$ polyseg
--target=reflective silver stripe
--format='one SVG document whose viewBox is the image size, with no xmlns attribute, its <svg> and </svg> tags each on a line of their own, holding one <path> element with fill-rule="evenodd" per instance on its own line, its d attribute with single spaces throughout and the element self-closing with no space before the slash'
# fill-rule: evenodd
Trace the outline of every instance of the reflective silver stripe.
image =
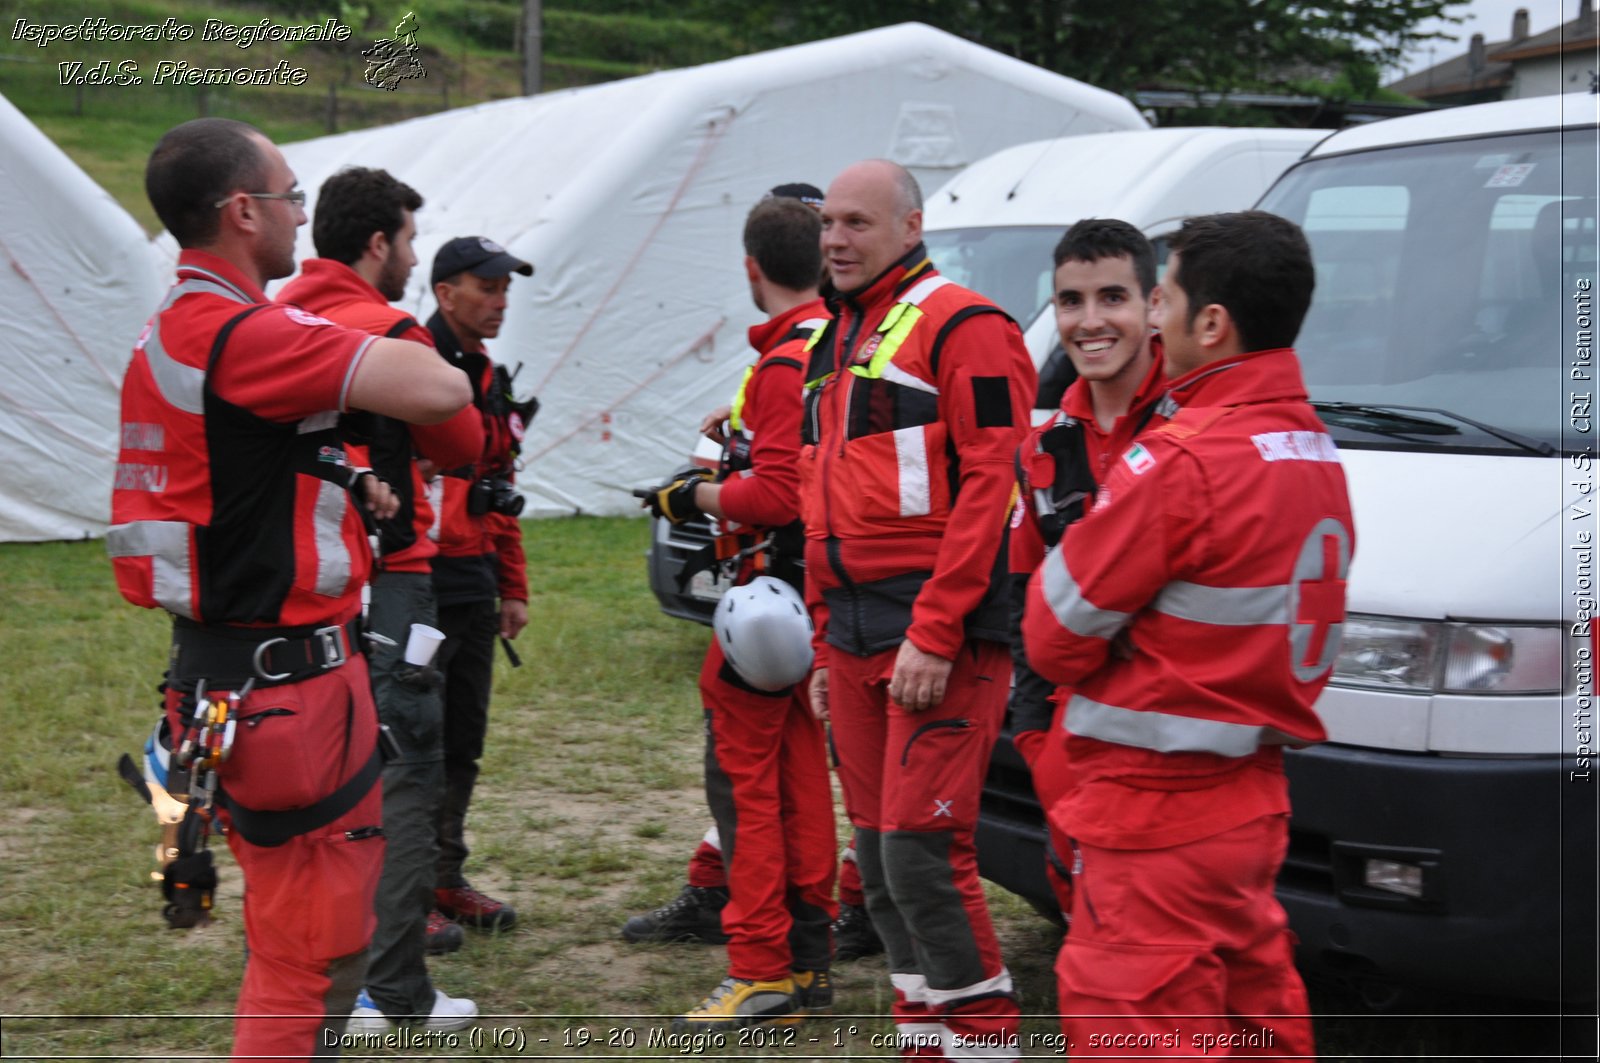
<svg viewBox="0 0 1600 1063">
<path fill-rule="evenodd" d="M 1258 587 L 1216 587 L 1175 580 L 1163 588 L 1153 603 L 1153 608 L 1159 612 L 1175 618 L 1222 626 L 1251 626 L 1284 624 L 1288 622 L 1290 588 L 1285 585 Z"/>
<path fill-rule="evenodd" d="M 341 534 L 343 518 L 349 501 L 346 490 L 330 482 L 319 481 L 317 498 L 314 508 L 315 546 L 317 553 L 317 564 L 314 591 L 325 596 L 336 597 L 342 594 L 348 586 L 352 572 L 352 559 Z"/>
<path fill-rule="evenodd" d="M 303 419 L 296 425 L 296 433 L 302 435 L 334 428 L 337 424 L 340 416 L 338 411 L 323 411 Z"/>
<path fill-rule="evenodd" d="M 205 369 L 178 362 L 166 351 L 161 336 L 161 316 L 184 296 L 192 294 L 212 294 L 246 305 L 254 305 L 246 295 L 220 279 L 207 276 L 186 278 L 171 288 L 156 313 L 151 319 L 149 332 L 140 346 L 154 381 L 164 400 L 180 411 L 194 415 L 202 415 Z"/>
<path fill-rule="evenodd" d="M 925 976 L 920 974 L 891 972 L 891 983 L 894 989 L 898 990 L 908 1003 L 924 1004 L 928 1002 L 928 988 Z"/>
<path fill-rule="evenodd" d="M 165 610 L 193 620 L 190 537 L 190 525 L 185 522 L 151 520 L 112 526 L 107 532 L 106 541 L 107 553 L 113 558 L 152 558 L 152 596 Z"/>
<path fill-rule="evenodd" d="M 897 301 L 916 306 L 937 290 L 954 282 L 943 276 L 932 276 L 924 279 L 913 286 Z"/>
<path fill-rule="evenodd" d="M 185 294 L 192 292 L 207 292 L 221 296 L 246 305 L 254 305 L 254 301 L 246 292 L 234 285 L 219 274 L 188 265 L 178 267 L 182 273 L 191 274 L 183 279 L 177 286 Z"/>
<path fill-rule="evenodd" d="M 1051 548 L 1041 567 L 1043 594 L 1058 622 L 1067 630 L 1081 637 L 1109 639 L 1130 622 L 1132 614 L 1096 607 L 1085 598 L 1057 548 Z"/>
<path fill-rule="evenodd" d="M 1238 724 L 1151 711 L 1136 710 L 1097 702 L 1082 695 L 1074 695 L 1068 702 L 1063 718 L 1063 728 L 1075 735 L 1163 753 L 1204 752 L 1229 757 L 1240 757 L 1253 754 L 1261 744 L 1281 744 L 1287 737 L 1274 729 L 1255 725 Z"/>
<path fill-rule="evenodd" d="M 1002 967 L 1000 973 L 993 977 L 970 985 L 952 989 L 936 989 L 928 985 L 924 991 L 925 998 L 928 1004 L 937 1007 L 962 999 L 999 994 L 1010 994 L 1014 992 L 1013 981 L 1008 969 Z"/>
<path fill-rule="evenodd" d="M 799 323 L 795 328 L 814 331 L 821 328 L 828 323 L 829 319 L 825 317 L 819 317 L 806 319 Z"/>
<path fill-rule="evenodd" d="M 377 337 L 369 337 L 360 344 L 351 361 L 341 388 L 339 399 L 339 410 L 343 411 L 349 408 L 348 398 L 351 386 L 358 367 Z"/>
<path fill-rule="evenodd" d="M 141 347 L 152 378 L 163 398 L 168 404 L 184 413 L 199 415 L 203 413 L 205 370 L 178 362 L 167 353 L 161 338 L 160 312 L 152 320 L 149 332 Z"/>
<path fill-rule="evenodd" d="M 921 425 L 893 431 L 898 473 L 899 514 L 906 517 L 921 516 L 931 513 L 931 486 L 924 430 Z"/>
<path fill-rule="evenodd" d="M 428 502 L 433 515 L 433 519 L 426 536 L 436 542 L 440 539 L 442 515 L 444 504 L 444 476 L 436 476 L 426 486 Z"/>
<path fill-rule="evenodd" d="M 939 392 L 937 387 L 909 373 L 891 361 L 883 366 L 880 378 L 893 383 L 937 396 Z"/>
</svg>

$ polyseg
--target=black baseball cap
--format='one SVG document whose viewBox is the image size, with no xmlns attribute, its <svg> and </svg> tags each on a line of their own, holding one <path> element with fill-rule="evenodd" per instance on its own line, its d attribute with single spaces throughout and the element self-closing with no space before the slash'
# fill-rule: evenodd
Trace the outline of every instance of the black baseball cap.
<svg viewBox="0 0 1600 1063">
<path fill-rule="evenodd" d="M 779 184 L 767 192 L 763 198 L 789 198 L 796 199 L 815 209 L 821 209 L 824 199 L 824 193 L 814 185 L 802 182 Z"/>
<path fill-rule="evenodd" d="M 436 283 L 463 272 L 470 272 L 477 276 L 489 279 L 499 278 L 514 272 L 529 277 L 535 272 L 531 264 L 512 255 L 495 241 L 478 236 L 452 238 L 440 248 L 433 261 L 430 283 Z"/>
</svg>

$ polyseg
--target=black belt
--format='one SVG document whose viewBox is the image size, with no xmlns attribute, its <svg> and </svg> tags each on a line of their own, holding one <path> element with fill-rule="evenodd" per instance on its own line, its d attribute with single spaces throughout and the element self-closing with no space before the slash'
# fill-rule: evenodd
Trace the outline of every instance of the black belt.
<svg viewBox="0 0 1600 1063">
<path fill-rule="evenodd" d="M 257 810 L 241 805 L 219 784 L 217 798 L 229 812 L 232 826 L 247 842 L 260 847 L 276 847 L 296 837 L 324 827 L 348 813 L 369 793 L 381 775 L 383 760 L 380 750 L 375 748 L 361 769 L 332 793 L 307 808 L 288 810 Z M 381 828 L 362 827 L 367 836 L 381 835 Z"/>
<path fill-rule="evenodd" d="M 257 628 L 202 626 L 184 618 L 175 618 L 169 664 L 169 678 L 180 683 L 203 678 L 214 689 L 236 688 L 252 678 L 258 687 L 296 682 L 339 667 L 362 652 L 360 616 L 346 623 L 319 627 Z"/>
</svg>

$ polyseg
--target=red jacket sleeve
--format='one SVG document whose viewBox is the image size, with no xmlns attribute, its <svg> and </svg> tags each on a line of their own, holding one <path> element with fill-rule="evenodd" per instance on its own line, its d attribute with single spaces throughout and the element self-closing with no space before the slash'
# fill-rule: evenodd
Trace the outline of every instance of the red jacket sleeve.
<svg viewBox="0 0 1600 1063">
<path fill-rule="evenodd" d="M 722 484 L 719 501 L 728 517 L 742 524 L 781 528 L 799 516 L 799 462 L 803 397 L 803 373 L 799 366 L 764 360 L 754 373 L 747 391 L 743 417 L 753 428 L 751 468 L 747 474 L 735 474 Z"/>
<path fill-rule="evenodd" d="M 502 513 L 488 513 L 484 518 L 488 538 L 497 557 L 499 594 L 502 599 L 525 601 L 529 599 L 525 556 L 522 543 L 522 531 L 520 521 L 516 518 Z"/>
<path fill-rule="evenodd" d="M 1060 546 L 1048 553 L 1028 589 L 1022 631 L 1028 663 L 1036 672 L 1058 685 L 1076 684 L 1106 663 L 1112 639 L 1180 573 L 1193 569 L 1193 554 L 1202 549 L 1201 514 L 1186 516 L 1190 508 L 1201 509 L 1192 486 L 1197 481 L 1190 456 L 1175 448 L 1163 448 L 1153 466 L 1135 474 L 1119 456 L 1090 514 L 1067 529 Z"/>
<path fill-rule="evenodd" d="M 440 469 L 454 469 L 474 463 L 484 452 L 485 438 L 482 416 L 476 407 L 470 404 L 443 423 L 427 426 L 411 425 L 410 430 L 418 455 L 431 461 Z"/>
<path fill-rule="evenodd" d="M 968 318 L 951 333 L 942 349 L 939 373 L 939 411 L 960 465 L 959 488 L 931 576 L 917 596 L 907 637 L 922 651 L 953 660 L 965 640 L 964 618 L 977 607 L 989 588 L 1015 495 L 1014 454 L 1029 428 L 1031 401 L 1037 387 L 1037 376 L 1016 325 L 1000 314 L 985 313 Z"/>
</svg>

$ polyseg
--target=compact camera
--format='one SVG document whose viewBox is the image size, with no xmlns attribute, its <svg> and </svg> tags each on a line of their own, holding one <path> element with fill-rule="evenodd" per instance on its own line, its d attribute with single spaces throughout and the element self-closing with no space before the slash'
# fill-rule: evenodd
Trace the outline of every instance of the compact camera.
<svg viewBox="0 0 1600 1063">
<path fill-rule="evenodd" d="M 517 491 L 512 482 L 504 477 L 491 476 L 477 479 L 470 486 L 467 501 L 467 509 L 470 515 L 479 516 L 492 512 L 514 517 L 521 516 L 526 500 Z"/>
</svg>

